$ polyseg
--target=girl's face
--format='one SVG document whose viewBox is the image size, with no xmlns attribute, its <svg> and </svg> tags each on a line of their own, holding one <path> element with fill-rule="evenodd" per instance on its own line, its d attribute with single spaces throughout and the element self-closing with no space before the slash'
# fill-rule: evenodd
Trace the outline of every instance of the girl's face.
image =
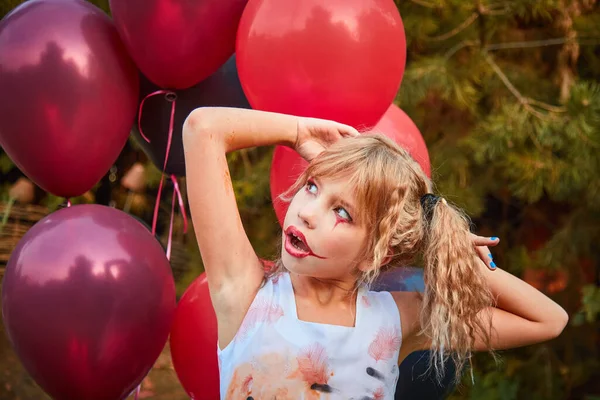
<svg viewBox="0 0 600 400">
<path fill-rule="evenodd" d="M 350 184 L 343 178 L 334 179 L 328 178 L 310 178 L 292 199 L 284 221 L 282 260 L 285 267 L 290 271 L 299 274 L 324 279 L 349 280 L 356 269 L 365 267 L 359 257 L 366 243 L 367 231 L 364 225 L 357 219 L 358 215 Z"/>
</svg>

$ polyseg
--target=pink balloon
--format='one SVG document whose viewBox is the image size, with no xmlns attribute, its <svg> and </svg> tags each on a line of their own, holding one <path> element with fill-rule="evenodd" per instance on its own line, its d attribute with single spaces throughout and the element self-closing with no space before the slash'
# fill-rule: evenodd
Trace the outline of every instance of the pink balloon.
<svg viewBox="0 0 600 400">
<path fill-rule="evenodd" d="M 0 143 L 9 156 L 28 177 L 45 190 L 59 196 L 70 197 L 80 195 L 92 188 L 108 170 L 126 143 L 136 112 L 139 89 L 138 73 L 109 17 L 99 9 L 84 0 L 30 0 L 14 10 L 0 22 L 0 91 L 4 99 L 0 102 Z"/>
<path fill-rule="evenodd" d="M 419 164 L 428 177 L 432 176 L 428 151 L 424 140 L 418 128 L 406 113 L 393 104 L 388 109 L 384 116 L 375 127 L 363 134 L 378 133 L 383 134 L 392 139 L 402 147 L 406 149 Z M 273 205 L 278 220 L 282 227 L 289 204 L 279 198 L 281 194 L 286 192 L 296 181 L 303 171 L 307 168 L 308 164 L 298 153 L 288 147 L 276 146 L 271 164 L 270 177 L 270 191 Z"/>
<path fill-rule="evenodd" d="M 149 371 L 166 343 L 175 309 L 175 285 L 169 263 L 159 242 L 140 222 L 119 210 L 99 205 L 79 205 L 54 212 L 37 223 L 23 237 L 11 255 L 2 284 L 2 312 L 8 335 L 20 360 L 37 383 L 55 400 L 84 399 L 88 400 L 123 399 L 139 384 Z"/>
<path fill-rule="evenodd" d="M 110 9 L 118 29 L 131 55 L 144 75 L 158 87 L 173 89 L 186 89 L 198 83 L 213 74 L 234 52 L 237 27 L 247 0 L 109 0 Z"/>
<path fill-rule="evenodd" d="M 393 0 L 250 0 L 241 19 L 237 35 L 236 53 L 240 80 L 251 105 L 255 109 L 336 120 L 361 129 L 373 127 L 383 115 L 396 96 L 404 72 L 406 56 L 406 42 L 403 24 Z"/>
</svg>

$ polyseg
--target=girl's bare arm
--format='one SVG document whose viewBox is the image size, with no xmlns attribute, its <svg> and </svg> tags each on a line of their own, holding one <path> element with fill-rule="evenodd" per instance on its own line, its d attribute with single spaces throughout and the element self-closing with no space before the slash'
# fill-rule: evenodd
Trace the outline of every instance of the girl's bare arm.
<svg viewBox="0 0 600 400">
<path fill-rule="evenodd" d="M 496 307 L 491 307 L 480 312 L 480 318 L 488 322 L 491 315 L 491 348 L 496 350 L 520 347 L 550 340 L 560 335 L 568 321 L 568 315 L 563 308 L 539 291 L 527 283 L 511 274 L 498 268 L 490 270 L 482 261 L 478 259 L 484 275 L 492 293 L 497 302 Z M 402 358 L 414 351 L 431 348 L 431 343 L 423 336 L 416 336 L 419 329 L 419 312 L 421 304 L 421 295 L 416 292 L 397 292 L 393 294 L 402 316 L 403 331 L 406 335 L 403 344 Z M 490 349 L 485 342 L 482 337 L 477 337 L 474 347 L 474 351 L 484 351 Z"/>
<path fill-rule="evenodd" d="M 196 236 L 209 284 L 210 293 L 219 324 L 219 343 L 224 347 L 235 335 L 262 281 L 264 275 L 261 262 L 255 253 L 242 225 L 226 159 L 226 153 L 239 149 L 264 145 L 283 144 L 292 145 L 296 142 L 298 117 L 250 110 L 223 108 L 202 108 L 192 112 L 184 122 L 183 137 L 186 165 L 188 197 Z"/>
</svg>

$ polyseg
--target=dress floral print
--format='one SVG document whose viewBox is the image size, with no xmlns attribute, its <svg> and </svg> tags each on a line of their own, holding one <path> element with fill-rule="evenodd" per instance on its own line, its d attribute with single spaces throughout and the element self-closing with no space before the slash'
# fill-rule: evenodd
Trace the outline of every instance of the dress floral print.
<svg viewBox="0 0 600 400">
<path fill-rule="evenodd" d="M 269 399 L 286 400 L 298 399 L 313 400 L 382 400 L 393 399 L 398 373 L 397 360 L 402 340 L 400 317 L 393 299 L 389 293 L 370 292 L 362 289 L 357 299 L 355 327 L 347 327 L 307 322 L 298 320 L 294 295 L 289 274 L 283 273 L 269 280 L 258 292 L 234 340 L 224 350 L 218 350 L 221 382 L 221 398 L 229 400 Z"/>
<path fill-rule="evenodd" d="M 243 340 L 259 323 L 274 324 L 279 318 L 283 316 L 283 311 L 281 306 L 272 303 L 263 297 L 257 297 L 249 309 L 236 336 L 236 340 Z"/>
<path fill-rule="evenodd" d="M 396 327 L 381 327 L 377 332 L 375 337 L 369 346 L 368 351 L 369 354 L 375 361 L 386 360 L 396 357 L 401 344 L 401 335 L 399 329 Z"/>
</svg>

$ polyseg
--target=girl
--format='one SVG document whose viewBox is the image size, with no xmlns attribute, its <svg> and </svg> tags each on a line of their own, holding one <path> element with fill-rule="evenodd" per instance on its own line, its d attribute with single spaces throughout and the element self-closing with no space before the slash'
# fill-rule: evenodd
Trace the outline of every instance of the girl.
<svg viewBox="0 0 600 400">
<path fill-rule="evenodd" d="M 432 194 L 432 184 L 408 153 L 381 135 L 361 135 L 353 128 L 330 121 L 242 109 L 204 108 L 193 111 L 185 122 L 183 132 L 190 208 L 218 323 L 218 354 L 220 369 L 221 399 L 393 399 L 399 364 L 409 353 L 421 349 L 432 349 L 434 370 L 441 376 L 444 360 L 451 356 L 461 370 L 472 351 L 506 349 L 549 340 L 559 335 L 569 320 L 565 310 L 525 282 L 495 267 L 487 246 L 497 245 L 498 239 L 471 235 L 467 218 L 445 200 Z M 239 215 L 226 160 L 227 152 L 250 147 L 276 144 L 290 146 L 311 163 L 284 199 L 290 202 L 282 233 L 283 248 L 275 270 L 266 274 L 245 233 Z M 422 256 L 426 289 L 423 295 L 410 292 L 371 292 L 368 287 L 383 269 L 411 263 L 416 256 Z"/>
</svg>

